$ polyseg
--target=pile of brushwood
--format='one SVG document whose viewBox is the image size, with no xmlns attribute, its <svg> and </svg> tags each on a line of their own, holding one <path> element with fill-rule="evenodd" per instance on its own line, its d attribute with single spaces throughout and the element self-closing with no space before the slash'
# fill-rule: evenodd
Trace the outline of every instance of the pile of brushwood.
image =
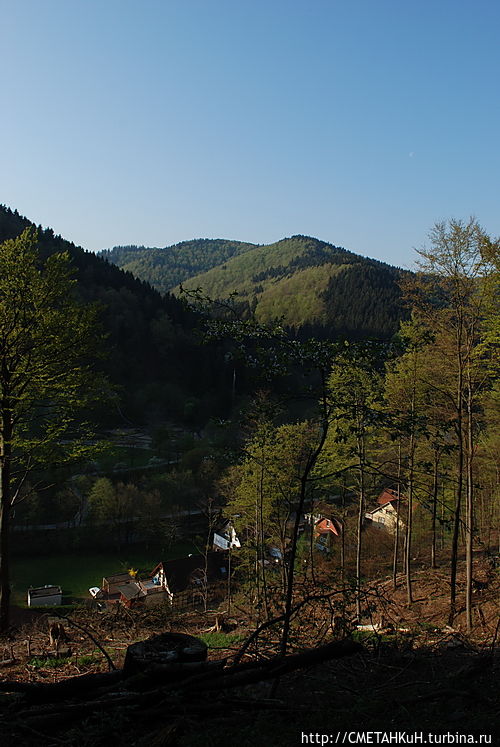
<svg viewBox="0 0 500 747">
<path fill-rule="evenodd" d="M 268 681 L 276 682 L 285 675 L 327 661 L 352 655 L 363 649 L 360 644 L 351 640 L 333 641 L 322 646 L 295 654 L 242 662 L 236 657 L 229 666 L 226 659 L 207 661 L 207 647 L 203 642 L 190 635 L 178 633 L 165 633 L 127 647 L 123 669 L 110 668 L 108 672 L 87 674 L 50 683 L 36 682 L 5 681 L 0 683 L 0 691 L 4 694 L 0 715 L 2 746 L 15 743 L 51 745 L 70 742 L 84 723 L 82 738 L 85 744 L 85 730 L 88 723 L 88 734 L 93 734 L 91 744 L 100 744 L 100 738 L 94 733 L 96 721 L 108 720 L 100 735 L 109 744 L 109 730 L 118 712 L 124 721 L 133 720 L 133 730 L 119 728 L 120 738 L 114 733 L 114 743 L 137 744 L 138 735 L 152 734 L 156 728 L 175 723 L 187 716 L 192 720 L 212 718 L 239 711 L 287 710 L 288 706 L 275 698 L 250 696 L 243 691 L 248 686 Z"/>
<path fill-rule="evenodd" d="M 50 747 L 63 744 L 69 747 L 161 747 L 206 747 L 304 744 L 303 736 L 333 735 L 333 742 L 352 743 L 353 734 L 375 732 L 423 735 L 416 743 L 460 744 L 457 735 L 469 735 L 462 743 L 495 744 L 500 729 L 499 670 L 500 613 L 499 578 L 492 578 L 475 594 L 476 623 L 473 636 L 465 632 L 462 611 L 458 611 L 454 627 L 447 625 L 449 589 L 444 571 L 416 573 L 416 601 L 408 609 L 402 583 L 395 592 L 385 580 L 366 590 L 365 608 L 370 612 L 360 626 L 339 591 L 304 596 L 294 609 L 294 625 L 286 656 L 281 654 L 280 635 L 282 614 L 259 624 L 251 609 L 234 604 L 231 617 L 225 608 L 174 615 L 168 609 L 130 610 L 121 607 L 102 613 L 81 609 L 69 615 L 30 612 L 34 620 L 20 620 L 0 649 L 0 747 Z M 453 735 L 434 740 L 427 735 Z"/>
<path fill-rule="evenodd" d="M 361 631 L 353 636 L 280 657 L 270 650 L 251 651 L 248 638 L 238 651 L 224 659 L 208 660 L 206 643 L 190 634 L 167 632 L 129 645 L 120 670 L 108 659 L 109 671 L 89 673 L 52 682 L 11 680 L 0 682 L 0 723 L 1 745 L 96 747 L 114 745 L 145 747 L 176 744 L 180 747 L 211 747 L 222 743 L 244 747 L 257 744 L 287 745 L 301 742 L 301 734 L 348 734 L 379 730 L 394 733 L 442 734 L 447 733 L 492 737 L 484 744 L 496 744 L 495 735 L 500 729 L 500 704 L 498 698 L 498 670 L 500 662 L 494 642 L 486 647 L 474 645 L 462 634 L 450 629 L 431 633 L 424 648 L 413 648 L 414 641 L 387 631 Z"/>
</svg>

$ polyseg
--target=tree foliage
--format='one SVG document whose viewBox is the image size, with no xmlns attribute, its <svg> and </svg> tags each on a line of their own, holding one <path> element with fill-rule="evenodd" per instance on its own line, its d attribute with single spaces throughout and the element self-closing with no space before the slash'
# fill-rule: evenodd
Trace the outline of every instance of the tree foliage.
<svg viewBox="0 0 500 747">
<path fill-rule="evenodd" d="M 105 397 L 105 383 L 91 368 L 99 347 L 96 307 L 80 304 L 75 297 L 75 282 L 67 254 L 54 254 L 42 262 L 37 249 L 37 230 L 29 227 L 16 239 L 7 240 L 0 247 L 0 550 L 0 625 L 4 630 L 8 623 L 9 583 L 9 525 L 12 506 L 19 497 L 27 474 L 49 458 L 53 462 L 81 455 L 86 446 L 78 436 L 89 437 L 89 427 L 81 417 L 82 410 L 88 409 L 97 396 Z"/>
</svg>

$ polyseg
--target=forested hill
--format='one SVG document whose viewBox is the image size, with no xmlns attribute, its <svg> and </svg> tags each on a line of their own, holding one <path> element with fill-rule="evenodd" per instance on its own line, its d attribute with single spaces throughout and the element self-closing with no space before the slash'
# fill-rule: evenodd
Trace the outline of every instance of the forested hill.
<svg viewBox="0 0 500 747">
<path fill-rule="evenodd" d="M 189 289 L 201 287 L 207 295 L 221 300 L 236 292 L 242 315 L 253 312 L 261 322 L 282 316 L 287 325 L 301 333 L 356 338 L 369 336 L 388 338 L 397 330 L 402 313 L 398 281 L 403 271 L 384 263 L 363 257 L 342 248 L 314 238 L 298 235 L 265 246 L 233 241 L 201 239 L 183 242 L 163 249 L 151 249 L 133 246 L 116 248 L 102 252 L 104 257 L 152 284 L 159 290 L 177 292 L 180 284 Z"/>
<path fill-rule="evenodd" d="M 316 334 L 356 338 L 369 336 L 389 338 L 397 329 L 402 313 L 398 281 L 403 271 L 384 263 L 366 258 L 318 239 L 299 235 L 268 245 L 259 246 L 229 260 L 222 265 L 195 276 L 182 284 L 187 288 L 202 287 L 207 294 L 216 298 L 226 298 L 235 291 L 243 309 L 253 310 L 260 322 L 283 316 L 286 324 L 295 329 L 308 329 Z"/>
<path fill-rule="evenodd" d="M 148 282 L 163 293 L 170 291 L 187 279 L 222 264 L 229 259 L 254 248 L 255 244 L 219 239 L 199 239 L 183 242 L 163 248 L 149 248 L 142 246 L 117 246 L 110 250 L 104 250 L 99 254 L 110 262 Z"/>
<path fill-rule="evenodd" d="M 141 280 L 55 234 L 53 230 L 39 228 L 40 253 L 45 257 L 55 252 L 68 251 L 77 270 L 78 290 L 84 301 L 98 301 L 102 307 L 102 322 L 108 337 L 106 346 L 109 354 L 104 364 L 110 378 L 117 387 L 120 398 L 119 411 L 134 423 L 165 417 L 184 420 L 186 407 L 203 421 L 211 410 L 218 411 L 220 402 L 215 402 L 224 387 L 224 366 L 209 348 L 200 346 L 193 332 L 194 316 L 180 300 L 169 294 L 163 295 Z M 16 211 L 0 205 L 0 243 L 19 234 L 32 223 Z M 109 413 L 110 417 L 121 417 L 116 413 Z"/>
</svg>

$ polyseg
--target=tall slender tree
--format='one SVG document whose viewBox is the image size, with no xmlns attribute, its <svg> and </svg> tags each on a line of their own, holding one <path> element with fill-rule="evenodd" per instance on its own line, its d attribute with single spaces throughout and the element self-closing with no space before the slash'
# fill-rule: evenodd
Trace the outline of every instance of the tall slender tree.
<svg viewBox="0 0 500 747">
<path fill-rule="evenodd" d="M 472 628 L 472 550 L 474 527 L 474 503 L 472 466 L 475 453 L 474 430 L 475 404 L 486 379 L 478 370 L 482 355 L 481 323 L 487 311 L 486 279 L 492 272 L 491 257 L 494 245 L 474 217 L 467 221 L 455 220 L 437 223 L 430 233 L 431 248 L 420 251 L 420 273 L 416 282 L 412 281 L 407 284 L 407 294 L 416 312 L 435 335 L 437 350 L 442 357 L 448 357 L 448 372 L 450 379 L 446 393 L 452 408 L 456 443 L 456 491 L 451 561 L 450 624 L 455 616 L 456 604 L 456 584 L 459 536 L 462 523 L 464 494 L 465 499 L 466 573 L 466 606 L 467 628 Z"/>
<path fill-rule="evenodd" d="M 424 329 L 413 320 L 402 325 L 401 333 L 406 342 L 406 351 L 398 360 L 390 362 L 385 381 L 386 404 L 390 413 L 391 427 L 396 429 L 398 441 L 398 460 L 397 475 L 399 492 L 402 479 L 402 449 L 404 445 L 405 481 L 404 493 L 407 507 L 405 522 L 404 565 L 406 576 L 407 600 L 409 606 L 413 601 L 411 565 L 412 551 L 413 514 L 416 483 L 416 454 L 419 436 L 424 428 L 425 415 L 423 413 L 426 396 L 426 386 L 422 378 L 421 363 L 426 342 Z M 401 500 L 398 500 L 398 519 L 396 523 L 398 529 L 401 504 Z M 396 562 L 393 566 L 393 582 L 396 582 Z"/>
<path fill-rule="evenodd" d="M 362 615 L 362 561 L 363 529 L 365 521 L 367 478 L 370 471 L 368 453 L 369 443 L 375 431 L 375 427 L 381 418 L 380 397 L 381 381 L 375 369 L 373 359 L 364 360 L 361 356 L 357 359 L 339 358 L 333 366 L 329 381 L 331 405 L 330 449 L 335 444 L 343 444 L 345 466 L 350 465 L 350 471 L 355 475 L 356 487 L 359 499 L 358 506 L 356 555 L 356 613 L 359 620 Z"/>
<path fill-rule="evenodd" d="M 82 453 L 82 443 L 76 437 L 86 430 L 84 422 L 78 422 L 78 414 L 93 398 L 104 394 L 103 382 L 91 368 L 98 341 L 96 308 L 79 304 L 75 294 L 75 283 L 67 254 L 53 254 L 43 263 L 38 254 L 36 228 L 25 229 L 17 239 L 9 240 L 0 245 L 0 630 L 6 630 L 9 624 L 10 579 L 9 562 L 10 555 L 9 536 L 11 512 L 29 471 L 42 463 L 52 463 Z"/>
</svg>

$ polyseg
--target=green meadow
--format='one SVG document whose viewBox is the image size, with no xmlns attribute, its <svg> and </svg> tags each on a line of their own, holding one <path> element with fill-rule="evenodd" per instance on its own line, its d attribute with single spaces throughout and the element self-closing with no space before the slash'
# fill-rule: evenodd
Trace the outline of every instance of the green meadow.
<svg viewBox="0 0 500 747">
<path fill-rule="evenodd" d="M 127 548 L 120 552 L 114 550 L 107 552 L 94 552 L 87 554 L 60 554 L 52 556 L 12 557 L 11 565 L 12 603 L 21 606 L 26 605 L 27 591 L 30 586 L 35 587 L 50 584 L 59 585 L 63 588 L 64 603 L 79 601 L 90 598 L 88 589 L 93 586 L 101 586 L 103 576 L 124 571 L 132 568 L 141 572 L 152 570 L 159 561 L 183 556 L 197 551 L 193 544 L 186 541 L 175 545 L 161 555 L 153 549 Z"/>
</svg>

